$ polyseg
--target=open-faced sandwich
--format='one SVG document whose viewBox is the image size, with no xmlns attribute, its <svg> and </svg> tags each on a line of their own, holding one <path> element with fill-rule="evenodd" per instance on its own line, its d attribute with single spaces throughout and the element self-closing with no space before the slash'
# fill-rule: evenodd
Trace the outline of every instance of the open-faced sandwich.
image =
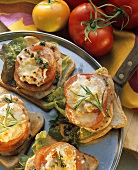
<svg viewBox="0 0 138 170">
<path fill-rule="evenodd" d="M 26 156 L 21 156 L 20 158 L 20 162 L 23 166 L 24 165 L 23 169 L 28 170 L 33 170 L 31 169 L 40 170 L 58 170 L 96 170 L 97 167 L 99 162 L 98 161 L 96 157 L 81 152 L 72 145 L 66 142 L 56 142 L 58 141 L 52 139 L 47 135 L 45 131 L 41 131 L 36 137 L 35 142 L 32 147 L 33 153 L 28 159 L 22 159 Z M 22 162 L 25 160 L 26 160 L 26 162 Z"/>
<path fill-rule="evenodd" d="M 42 114 L 37 112 L 32 112 L 28 111 L 23 101 L 16 96 L 12 94 L 11 94 L 6 90 L 4 88 L 0 87 L 0 161 L 7 169 L 15 167 L 18 163 L 18 155 L 22 153 L 26 153 L 31 144 L 32 140 L 39 131 L 40 131 L 44 124 L 44 119 Z"/>
<path fill-rule="evenodd" d="M 90 74 L 80 73 L 72 76 L 65 82 L 64 87 L 64 94 L 66 103 L 64 108 L 60 111 L 64 117 L 59 116 L 53 123 L 50 129 L 49 133 L 54 137 L 55 133 L 59 132 L 60 140 L 68 139 L 72 141 L 73 135 L 81 143 L 86 143 L 98 138 L 104 135 L 109 132 L 113 128 L 120 128 L 125 126 L 127 120 L 125 115 L 121 107 L 115 92 L 114 85 L 113 81 L 106 68 L 102 67 Z M 52 93 L 49 97 L 51 99 L 52 97 Z M 76 134 L 76 136 L 71 134 Z"/>
<path fill-rule="evenodd" d="M 27 36 L 25 37 L 20 37 L 13 40 L 8 44 L 3 44 L 0 56 L 4 63 L 1 75 L 1 79 L 0 83 L 1 85 L 14 91 L 27 98 L 44 109 L 48 109 L 43 105 L 43 100 L 41 100 L 55 89 L 60 86 L 62 86 L 69 76 L 73 71 L 75 67 L 74 61 L 68 56 L 60 52 L 57 44 L 53 42 L 41 41 L 33 36 Z"/>
</svg>

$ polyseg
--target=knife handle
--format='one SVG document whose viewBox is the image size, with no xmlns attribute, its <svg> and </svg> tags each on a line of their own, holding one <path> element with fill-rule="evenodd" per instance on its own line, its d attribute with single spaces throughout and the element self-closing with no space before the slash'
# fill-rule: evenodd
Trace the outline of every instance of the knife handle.
<svg viewBox="0 0 138 170">
<path fill-rule="evenodd" d="M 130 52 L 127 57 L 124 61 L 120 67 L 117 71 L 113 79 L 115 83 L 119 85 L 121 87 L 123 87 L 135 71 L 137 69 L 138 65 L 138 41 L 134 46 L 132 50 Z"/>
</svg>

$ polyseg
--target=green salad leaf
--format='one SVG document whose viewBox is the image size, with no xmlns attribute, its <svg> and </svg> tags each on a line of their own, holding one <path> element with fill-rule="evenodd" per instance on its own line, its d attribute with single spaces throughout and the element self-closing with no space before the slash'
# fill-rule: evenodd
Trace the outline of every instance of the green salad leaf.
<svg viewBox="0 0 138 170">
<path fill-rule="evenodd" d="M 61 86 L 56 89 L 52 91 L 53 92 L 49 94 L 45 99 L 46 103 L 44 104 L 45 108 L 50 109 L 50 110 L 54 108 L 56 108 L 56 110 L 58 110 L 61 114 L 65 115 L 65 106 L 66 102 L 64 94 L 64 88 L 65 87 Z"/>
<path fill-rule="evenodd" d="M 55 118 L 57 119 L 51 120 L 50 119 L 50 123 L 51 125 L 48 132 L 49 135 L 58 141 L 62 141 L 67 142 L 73 145 L 77 148 L 79 147 L 79 132 L 80 128 L 77 126 L 69 122 L 69 120 L 63 115 L 59 113 L 57 117 Z"/>
<path fill-rule="evenodd" d="M 47 140 L 46 141 L 47 135 L 46 131 L 42 131 L 36 135 L 34 144 L 32 145 L 32 149 L 35 155 L 36 151 L 45 146 L 48 146 L 49 144 Z"/>
<path fill-rule="evenodd" d="M 9 84 L 13 79 L 14 72 L 15 68 L 15 61 L 17 56 L 22 50 L 23 49 L 27 47 L 27 45 L 26 40 L 22 37 L 18 37 L 20 38 L 16 38 L 9 43 L 8 44 L 4 44 L 2 45 L 2 49 L 0 53 L 0 59 L 4 62 L 1 76 L 3 82 L 7 84 L 7 83 Z"/>
</svg>

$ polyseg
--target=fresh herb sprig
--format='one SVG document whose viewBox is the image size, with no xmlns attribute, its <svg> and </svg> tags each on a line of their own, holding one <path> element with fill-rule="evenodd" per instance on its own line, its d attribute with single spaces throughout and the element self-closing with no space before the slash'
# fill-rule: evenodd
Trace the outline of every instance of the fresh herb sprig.
<svg viewBox="0 0 138 170">
<path fill-rule="evenodd" d="M 17 120 L 14 116 L 12 112 L 12 108 L 10 107 L 9 103 L 8 103 L 6 111 L 6 114 L 3 120 L 1 117 L 0 124 L 1 125 L 3 130 L 2 131 L 2 132 L 15 125 L 21 122 L 22 121 Z M 13 119 L 12 120 L 7 118 L 9 118 L 10 115 Z M 24 122 L 23 120 L 22 122 Z"/>
<path fill-rule="evenodd" d="M 4 101 L 8 103 L 12 103 L 13 102 L 12 97 L 12 95 L 10 95 L 10 98 L 6 97 L 5 96 Z"/>
<path fill-rule="evenodd" d="M 102 98 L 101 103 L 97 93 L 94 95 L 92 92 L 87 86 L 85 87 L 82 85 L 80 85 L 86 93 L 85 97 L 84 95 L 82 95 L 78 94 L 72 91 L 71 92 L 78 96 L 82 97 L 78 102 L 73 108 L 73 109 L 77 109 L 83 101 L 85 101 L 91 104 L 97 108 L 101 111 L 104 117 L 105 117 L 105 114 L 103 108 L 103 104 L 105 89 L 102 95 Z M 93 103 L 90 99 L 89 101 L 89 98 L 92 97 L 94 101 Z"/>
</svg>

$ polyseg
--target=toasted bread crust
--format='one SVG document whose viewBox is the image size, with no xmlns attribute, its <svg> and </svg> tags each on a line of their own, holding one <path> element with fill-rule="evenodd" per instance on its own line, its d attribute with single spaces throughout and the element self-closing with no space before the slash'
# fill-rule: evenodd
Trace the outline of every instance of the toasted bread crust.
<svg viewBox="0 0 138 170">
<path fill-rule="evenodd" d="M 3 83 L 2 79 L 1 81 L 1 75 L 0 77 L 0 85 L 2 86 L 8 90 L 10 90 L 14 92 L 27 99 L 35 104 L 43 109 L 47 111 L 47 110 L 44 106 L 44 102 L 41 100 L 36 99 L 25 94 L 18 88 L 11 86 L 10 86 L 7 84 Z"/>
<path fill-rule="evenodd" d="M 99 163 L 97 158 L 95 158 L 95 157 L 88 154 L 84 153 L 81 152 L 82 160 L 85 160 L 84 164 L 82 165 L 82 169 L 85 170 L 96 170 L 98 166 Z"/>
</svg>

